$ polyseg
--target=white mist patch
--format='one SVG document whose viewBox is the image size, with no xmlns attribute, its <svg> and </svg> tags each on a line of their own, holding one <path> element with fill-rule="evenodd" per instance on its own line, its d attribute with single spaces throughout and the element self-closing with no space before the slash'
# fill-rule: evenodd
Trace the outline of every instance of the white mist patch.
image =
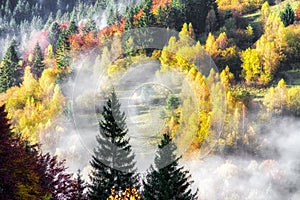
<svg viewBox="0 0 300 200">
<path fill-rule="evenodd" d="M 271 145 L 274 150 L 273 155 L 269 154 L 269 159 L 258 159 L 236 156 L 225 157 L 212 155 L 201 160 L 196 154 L 194 157 L 182 160 L 181 162 L 186 168 L 190 170 L 192 177 L 195 182 L 194 187 L 199 189 L 199 200 L 229 199 L 242 200 L 280 200 L 284 199 L 299 200 L 300 196 L 300 147 L 300 122 L 289 118 L 282 118 L 280 123 L 273 127 L 270 133 L 264 134 L 267 139 L 271 141 Z M 276 152 L 280 152 L 278 157 Z"/>
</svg>

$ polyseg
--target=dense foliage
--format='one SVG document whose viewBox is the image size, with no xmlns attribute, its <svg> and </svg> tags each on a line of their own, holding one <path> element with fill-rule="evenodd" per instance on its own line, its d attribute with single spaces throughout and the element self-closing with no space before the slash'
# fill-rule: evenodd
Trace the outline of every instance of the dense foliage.
<svg viewBox="0 0 300 200">
<path fill-rule="evenodd" d="M 70 1 L 24 0 L 12 1 L 7 0 L 0 3 L 0 59 L 0 117 L 0 199 L 127 199 L 196 199 L 196 195 L 190 189 L 193 185 L 188 171 L 179 166 L 182 159 L 188 160 L 194 153 L 227 156 L 239 156 L 256 160 L 252 167 L 260 172 L 271 171 L 268 186 L 260 197 L 268 196 L 270 191 L 282 198 L 291 199 L 295 196 L 300 178 L 291 183 L 287 181 L 292 175 L 281 173 L 277 166 L 278 158 L 283 149 L 273 149 L 277 144 L 269 134 L 272 126 L 286 117 L 298 120 L 300 115 L 300 63 L 300 1 L 226 0 L 156 0 L 128 1 L 108 0 Z M 175 93 L 164 98 L 138 95 L 134 97 L 161 106 L 160 116 L 163 121 L 161 130 L 152 138 L 164 138 L 159 145 L 154 165 L 148 171 L 143 179 L 136 173 L 135 158 L 126 122 L 117 94 L 124 92 L 124 88 L 111 92 L 109 87 L 137 66 L 155 60 L 159 65 L 154 74 L 156 78 L 171 73 L 179 73 L 186 82 L 182 90 L 176 88 Z M 78 151 L 59 149 L 66 144 L 62 138 L 70 136 L 74 129 L 72 107 L 88 121 L 94 111 L 93 100 L 105 99 L 105 93 L 111 93 L 103 108 L 97 104 L 96 108 L 99 119 L 99 132 L 96 138 L 97 145 L 92 158 L 86 158 L 91 164 L 90 181 L 84 180 L 79 171 L 76 178 L 66 170 L 65 161 L 60 161 L 60 157 L 65 157 L 78 161 L 83 158 Z M 256 174 L 249 169 L 241 169 L 228 161 L 219 168 L 230 168 L 223 177 L 217 170 L 217 175 L 224 179 L 215 191 L 221 195 L 220 199 L 258 199 L 258 194 L 250 192 L 246 198 L 238 188 L 231 195 L 221 190 L 230 184 L 231 178 L 243 173 L 244 178 Z M 142 32 L 141 28 L 157 27 L 178 31 L 178 35 L 164 38 L 151 38 L 154 32 Z M 85 83 L 94 81 L 99 73 L 105 78 L 97 86 L 106 92 L 99 94 L 91 94 Z M 71 88 L 82 74 L 86 76 L 83 88 Z M 148 108 L 143 101 L 137 111 L 142 119 Z M 156 40 L 163 41 L 161 49 L 151 48 Z M 175 146 L 181 152 L 189 145 L 182 158 L 175 153 Z M 211 64 L 212 59 L 216 64 L 216 69 L 206 69 L 207 62 Z M 200 191 L 197 195 L 207 199 L 216 199 Z M 174 75 L 169 81 L 176 84 L 180 79 Z M 160 164 L 169 160 L 173 160 L 166 167 Z M 82 90 L 79 94 L 71 93 L 77 89 Z M 136 36 L 146 34 L 148 39 Z M 201 60 L 205 52 L 210 55 Z M 141 79 L 146 78 L 146 74 L 141 73 Z M 188 97 L 189 92 L 194 94 L 193 98 Z M 133 33 L 129 37 L 126 31 Z M 87 132 L 86 137 L 93 137 Z M 206 188 L 196 185 L 201 190 Z M 142 191 L 137 191 L 141 185 Z"/>
</svg>

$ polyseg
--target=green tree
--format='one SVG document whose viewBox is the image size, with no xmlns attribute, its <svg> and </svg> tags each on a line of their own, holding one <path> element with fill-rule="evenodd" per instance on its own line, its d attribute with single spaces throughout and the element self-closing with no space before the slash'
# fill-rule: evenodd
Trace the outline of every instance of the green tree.
<svg viewBox="0 0 300 200">
<path fill-rule="evenodd" d="M 78 33 L 78 28 L 75 21 L 72 20 L 70 23 L 69 28 L 68 26 L 67 34 L 70 35 L 77 33 Z"/>
<path fill-rule="evenodd" d="M 292 9 L 290 4 L 288 3 L 285 8 L 283 12 L 281 12 L 280 17 L 285 26 L 287 26 L 294 23 L 295 19 L 295 13 L 293 9 Z"/>
<path fill-rule="evenodd" d="M 3 60 L 2 61 L 0 65 L 0 93 L 5 91 L 9 88 L 13 86 L 19 85 L 21 83 L 22 71 L 21 67 L 19 63 L 20 59 L 17 53 L 15 41 L 12 41 L 12 42 L 7 50 Z"/>
<path fill-rule="evenodd" d="M 56 67 L 59 71 L 57 78 L 58 82 L 66 81 L 67 77 L 67 73 L 68 75 L 70 72 L 70 58 L 69 54 L 70 50 L 70 43 L 69 41 L 67 32 L 62 32 L 59 37 L 58 42 L 57 40 L 56 59 Z"/>
<path fill-rule="evenodd" d="M 168 110 L 172 110 L 177 109 L 180 104 L 180 101 L 178 97 L 174 95 L 169 95 L 166 101 L 167 101 L 166 104 L 166 109 Z"/>
<path fill-rule="evenodd" d="M 148 200 L 159 199 L 163 199 L 190 200 L 197 199 L 197 192 L 193 194 L 191 188 L 192 181 L 190 181 L 191 176 L 188 171 L 184 170 L 184 168 L 178 166 L 178 162 L 181 157 L 177 158 L 175 154 L 176 146 L 173 142 L 169 134 L 164 134 L 161 142 L 158 146 L 159 148 L 155 158 L 155 167 L 151 166 L 150 171 L 147 175 L 145 181 L 143 181 L 144 188 L 143 195 L 143 199 Z"/>
<path fill-rule="evenodd" d="M 31 69 L 31 70 L 33 74 L 35 79 L 36 79 L 40 78 L 43 71 L 45 67 L 45 66 L 43 62 L 44 59 L 42 51 L 40 46 L 39 43 L 37 43 L 34 49 L 33 59 L 33 63 Z"/>
<path fill-rule="evenodd" d="M 49 33 L 48 36 L 50 44 L 53 46 L 53 49 L 56 49 L 56 43 L 58 39 L 61 32 L 61 30 L 59 28 L 59 24 L 57 22 L 53 22 L 51 26 L 50 27 Z"/>
<path fill-rule="evenodd" d="M 107 18 L 107 24 L 110 26 L 116 23 L 119 23 L 121 19 L 121 15 L 118 9 L 114 7 L 111 7 L 109 10 Z"/>
<path fill-rule="evenodd" d="M 98 1 L 97 1 L 101 9 L 105 9 L 106 8 L 108 3 L 107 0 L 100 0 Z"/>
<path fill-rule="evenodd" d="M 125 30 L 130 30 L 134 28 L 133 18 L 134 18 L 135 13 L 133 8 L 132 7 L 127 11 L 126 15 Z"/>
<path fill-rule="evenodd" d="M 84 29 L 83 30 L 85 34 L 87 34 L 92 31 L 95 33 L 97 30 L 97 28 L 95 20 L 93 20 L 91 16 L 90 16 L 86 24 L 85 25 Z"/>
<path fill-rule="evenodd" d="M 145 3 L 143 10 L 144 13 L 141 18 L 142 18 L 142 19 L 145 23 L 146 24 L 148 25 L 146 26 L 151 26 L 154 22 L 155 19 L 153 13 L 151 11 L 152 4 L 152 0 L 146 0 Z"/>
<path fill-rule="evenodd" d="M 118 187 L 125 188 L 128 186 L 133 186 L 137 183 L 135 161 L 134 162 L 135 156 L 132 152 L 131 146 L 129 143 L 129 139 L 127 136 L 128 130 L 125 122 L 126 118 L 125 113 L 120 111 L 120 104 L 115 92 L 113 91 L 107 101 L 100 118 L 99 123 L 99 135 L 96 136 L 98 145 L 94 150 L 94 154 L 91 162 L 90 162 L 93 169 L 90 176 L 91 180 L 88 195 L 91 200 L 105 199 L 110 195 L 110 191 L 113 186 Z"/>
</svg>

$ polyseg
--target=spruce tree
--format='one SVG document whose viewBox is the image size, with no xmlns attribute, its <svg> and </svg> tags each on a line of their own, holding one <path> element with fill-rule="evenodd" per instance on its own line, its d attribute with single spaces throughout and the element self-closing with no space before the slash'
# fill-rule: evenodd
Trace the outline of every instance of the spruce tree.
<svg viewBox="0 0 300 200">
<path fill-rule="evenodd" d="M 22 80 L 21 78 L 23 73 L 22 72 L 21 66 L 19 64 L 20 59 L 17 53 L 15 41 L 12 41 L 12 42 L 7 50 L 3 60 L 2 61 L 0 67 L 0 93 L 4 92 L 8 89 L 13 86 L 19 85 L 20 84 Z"/>
<path fill-rule="evenodd" d="M 173 142 L 169 134 L 164 134 L 161 142 L 158 146 L 159 148 L 155 158 L 155 167 L 151 166 L 150 171 L 147 175 L 145 181 L 143 181 L 144 189 L 142 196 L 144 200 L 163 199 L 186 200 L 190 200 L 197 199 L 197 192 L 192 194 L 191 185 L 194 181 L 190 181 L 191 176 L 188 171 L 183 168 L 178 166 L 178 162 L 180 158 L 176 156 L 175 152 L 176 150 L 176 146 Z"/>
<path fill-rule="evenodd" d="M 115 10 L 114 7 L 111 6 L 108 11 L 107 18 L 107 24 L 110 26 L 114 24 L 116 20 Z"/>
<path fill-rule="evenodd" d="M 49 33 L 48 36 L 50 44 L 53 46 L 53 49 L 56 49 L 56 44 L 60 34 L 61 34 L 61 30 L 59 28 L 59 24 L 57 22 L 53 22 L 51 26 L 50 27 Z"/>
<path fill-rule="evenodd" d="M 40 46 L 39 43 L 37 43 L 34 49 L 33 59 L 33 63 L 31 69 L 31 70 L 33 74 L 35 79 L 36 79 L 40 78 L 42 73 L 45 68 L 45 66 L 43 62 L 44 59 L 42 51 Z"/>
<path fill-rule="evenodd" d="M 70 58 L 69 54 L 70 48 L 70 43 L 68 37 L 70 36 L 66 33 L 68 32 L 62 32 L 59 37 L 58 42 L 57 40 L 56 59 L 56 67 L 59 71 L 59 75 L 58 73 L 57 78 L 58 83 L 60 83 L 67 80 L 68 76 L 66 75 L 70 73 Z"/>
<path fill-rule="evenodd" d="M 125 30 L 130 30 L 134 28 L 133 18 L 135 14 L 134 11 L 135 10 L 131 7 L 127 12 L 126 15 Z"/>
<path fill-rule="evenodd" d="M 97 32 L 97 28 L 96 23 L 94 19 L 93 20 L 91 15 L 88 19 L 87 23 L 86 23 L 84 28 L 83 30 L 85 34 L 87 34 L 92 31 L 95 33 Z"/>
<path fill-rule="evenodd" d="M 78 28 L 75 21 L 73 19 L 70 23 L 69 28 L 68 26 L 67 34 L 70 35 L 77 34 L 78 32 Z"/>
<path fill-rule="evenodd" d="M 280 14 L 280 17 L 284 25 L 287 26 L 294 23 L 295 19 L 295 13 L 291 7 L 290 4 L 286 4 L 288 5 L 286 6 L 284 11 Z"/>
<path fill-rule="evenodd" d="M 106 9 L 108 4 L 107 0 L 99 0 L 97 1 L 101 9 Z"/>
<path fill-rule="evenodd" d="M 127 136 L 128 130 L 125 122 L 126 118 L 125 113 L 120 111 L 120 104 L 115 92 L 114 90 L 109 97 L 104 107 L 99 120 L 99 133 L 96 138 L 97 140 L 97 146 L 94 150 L 94 154 L 90 163 L 93 169 L 90 176 L 91 182 L 89 189 L 88 195 L 91 200 L 105 199 L 110 195 L 110 191 L 113 186 L 117 188 L 125 188 L 128 186 L 135 186 L 137 183 L 135 160 L 134 162 L 135 156 L 132 152 L 131 146 L 129 143 L 129 139 Z"/>
</svg>

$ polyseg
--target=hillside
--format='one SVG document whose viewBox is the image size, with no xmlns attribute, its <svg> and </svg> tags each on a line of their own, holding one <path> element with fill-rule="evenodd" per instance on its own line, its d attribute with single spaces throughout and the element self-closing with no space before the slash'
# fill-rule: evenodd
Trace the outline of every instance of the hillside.
<svg viewBox="0 0 300 200">
<path fill-rule="evenodd" d="M 44 1 L 28 0 L 9 1 L 3 0 L 0 5 L 0 106 L 0 126 L 1 130 L 0 159 L 8 162 L 0 162 L 0 199 L 118 199 L 117 195 L 137 199 L 199 199 L 203 200 L 224 199 L 300 199 L 299 129 L 300 103 L 300 2 L 296 0 L 208 0 L 143 0 L 139 1 L 97 0 Z M 77 176 L 73 175 L 79 169 Z"/>
</svg>

